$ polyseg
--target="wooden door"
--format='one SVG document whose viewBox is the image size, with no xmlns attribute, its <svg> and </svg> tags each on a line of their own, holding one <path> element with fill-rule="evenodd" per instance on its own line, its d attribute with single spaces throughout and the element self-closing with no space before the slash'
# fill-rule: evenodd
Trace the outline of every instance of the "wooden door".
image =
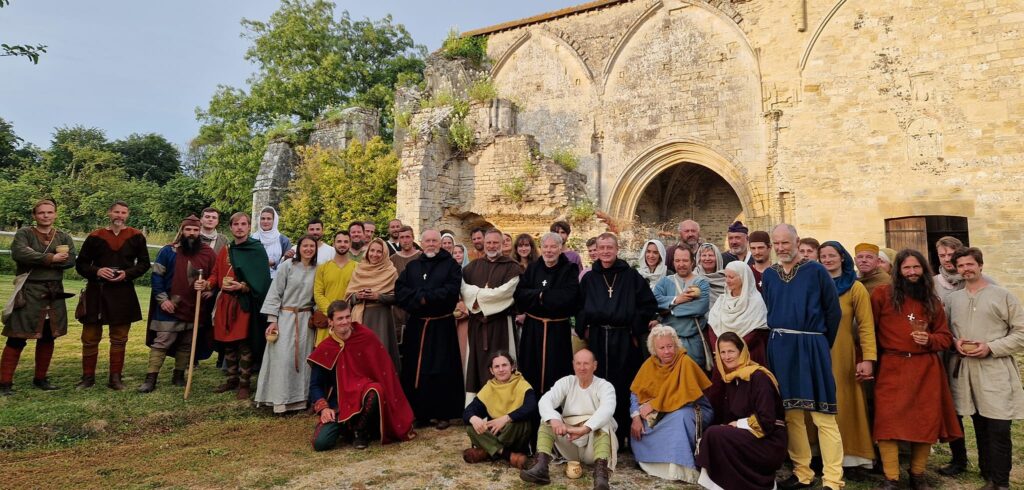
<svg viewBox="0 0 1024 490">
<path fill-rule="evenodd" d="M 922 216 L 916 217 L 909 217 L 889 219 L 885 221 L 886 231 L 886 246 L 897 251 L 907 248 L 914 249 L 926 254 L 929 251 L 926 218 Z M 895 257 L 890 257 L 890 260 L 895 260 Z"/>
</svg>

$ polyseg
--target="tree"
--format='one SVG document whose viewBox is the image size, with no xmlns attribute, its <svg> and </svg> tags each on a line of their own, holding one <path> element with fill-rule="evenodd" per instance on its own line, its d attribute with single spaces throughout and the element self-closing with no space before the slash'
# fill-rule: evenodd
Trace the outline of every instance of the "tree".
<svg viewBox="0 0 1024 490">
<path fill-rule="evenodd" d="M 145 202 L 145 211 L 151 218 L 157 228 L 167 230 L 173 230 L 180 224 L 181 220 L 190 214 L 201 215 L 201 211 L 211 203 L 211 198 L 202 192 L 201 182 L 196 178 L 179 173 L 163 185 Z"/>
<path fill-rule="evenodd" d="M 154 182 L 161 185 L 166 183 L 181 172 L 180 151 L 162 136 L 154 133 L 148 134 L 133 134 L 123 139 L 117 140 L 109 145 L 110 149 L 122 156 L 122 163 L 129 177 Z"/>
<path fill-rule="evenodd" d="M 248 90 L 221 85 L 205 110 L 197 109 L 197 118 L 202 124 L 199 135 L 192 143 L 191 154 L 203 156 L 196 172 L 202 176 L 205 190 L 221 209 L 248 209 L 256 173 L 265 148 L 267 128 L 284 121 L 295 123 L 315 121 L 332 109 L 358 104 L 381 109 L 383 135 L 389 138 L 392 122 L 393 88 L 400 75 L 417 76 L 422 72 L 425 48 L 416 45 L 404 27 L 393 23 L 390 15 L 378 21 L 366 20 L 352 21 L 347 11 L 335 17 L 333 3 L 325 0 L 283 0 L 281 6 L 266 22 L 243 19 L 244 36 L 252 41 L 245 58 L 254 63 L 258 70 L 247 80 Z"/>
<path fill-rule="evenodd" d="M 108 144 L 105 132 L 101 129 L 93 127 L 87 128 L 81 125 L 58 127 L 53 136 L 48 153 L 49 169 L 54 172 L 65 172 L 74 176 L 77 170 L 72 163 L 76 161 L 75 152 L 84 149 L 105 149 Z M 82 159 L 78 157 L 77 162 L 82 164 Z"/>
<path fill-rule="evenodd" d="M 364 145 L 355 140 L 346 150 L 333 150 L 316 147 L 305 147 L 298 149 L 302 161 L 296 179 L 290 184 L 290 191 L 281 206 L 281 230 L 293 236 L 298 236 L 304 233 L 306 221 L 314 217 L 322 218 L 326 230 L 344 229 L 349 222 L 358 219 L 367 219 L 383 224 L 395 216 L 399 161 L 391 146 L 377 136 Z"/>
<path fill-rule="evenodd" d="M 13 125 L 0 117 L 0 169 L 5 169 L 16 166 L 20 163 L 20 159 L 17 153 L 18 147 L 22 144 L 23 139 L 17 136 L 14 131 Z"/>
<path fill-rule="evenodd" d="M 34 64 L 38 64 L 39 60 L 41 54 L 46 52 L 47 46 L 42 44 L 32 45 L 13 45 L 4 43 L 0 43 L 0 57 L 14 56 L 15 57 L 24 57 L 28 59 Z M 0 8 L 10 5 L 10 0 L 0 0 Z"/>
</svg>

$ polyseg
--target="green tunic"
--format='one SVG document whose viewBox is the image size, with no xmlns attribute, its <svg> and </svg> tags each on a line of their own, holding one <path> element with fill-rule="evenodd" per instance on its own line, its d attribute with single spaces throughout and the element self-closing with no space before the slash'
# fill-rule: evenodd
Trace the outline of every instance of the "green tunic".
<svg viewBox="0 0 1024 490">
<path fill-rule="evenodd" d="M 71 236 L 65 232 L 53 229 L 54 236 L 48 245 L 42 242 L 31 227 L 23 227 L 16 232 L 11 248 L 12 257 L 16 264 L 16 274 L 30 273 L 22 289 L 25 305 L 15 309 L 5 322 L 2 335 L 13 338 L 36 339 L 41 338 L 46 319 L 50 318 L 50 328 L 54 338 L 67 334 L 67 313 L 64 295 L 63 281 L 63 270 L 75 266 L 76 254 Z M 50 263 L 58 245 L 69 245 L 69 258 L 61 263 Z"/>
</svg>

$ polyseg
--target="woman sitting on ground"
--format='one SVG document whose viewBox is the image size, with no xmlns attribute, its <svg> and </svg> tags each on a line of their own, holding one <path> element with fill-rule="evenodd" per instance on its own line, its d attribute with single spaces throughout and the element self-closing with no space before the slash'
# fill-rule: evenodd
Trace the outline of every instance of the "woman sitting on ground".
<svg viewBox="0 0 1024 490">
<path fill-rule="evenodd" d="M 463 452 L 463 458 L 469 464 L 498 459 L 508 461 L 512 467 L 522 469 L 526 462 L 526 453 L 534 433 L 531 427 L 531 421 L 539 417 L 536 394 L 530 385 L 516 369 L 515 361 L 507 351 L 499 351 L 491 356 L 489 370 L 492 377 L 465 409 L 463 417 L 472 446 Z"/>
<path fill-rule="evenodd" d="M 644 471 L 660 478 L 695 483 L 699 475 L 693 456 L 696 441 L 700 436 L 700 429 L 711 424 L 713 418 L 712 407 L 702 392 L 712 384 L 703 371 L 687 354 L 675 330 L 670 326 L 658 325 L 651 330 L 648 339 L 648 350 L 653 353 L 641 367 L 630 388 L 630 411 L 632 418 L 630 443 L 636 460 Z"/>
<path fill-rule="evenodd" d="M 724 489 L 771 489 L 775 487 L 775 475 L 786 457 L 787 439 L 785 416 L 775 378 L 767 369 L 750 360 L 749 351 L 741 338 L 735 332 L 725 332 L 718 339 L 716 364 L 721 376 L 708 391 L 708 397 L 714 406 L 717 425 L 708 428 L 703 434 L 697 456 L 697 464 L 702 468 L 698 483 L 705 488 L 713 490 Z"/>
</svg>

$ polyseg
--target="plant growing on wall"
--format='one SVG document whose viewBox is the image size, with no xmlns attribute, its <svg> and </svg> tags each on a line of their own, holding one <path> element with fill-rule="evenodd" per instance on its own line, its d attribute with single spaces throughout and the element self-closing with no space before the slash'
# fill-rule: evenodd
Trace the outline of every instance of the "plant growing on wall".
<svg viewBox="0 0 1024 490">
<path fill-rule="evenodd" d="M 493 81 L 489 78 L 481 78 L 474 81 L 468 88 L 467 93 L 470 99 L 477 102 L 486 102 L 498 98 L 498 93 Z"/>
<path fill-rule="evenodd" d="M 568 171 L 574 171 L 578 169 L 579 165 L 579 158 L 569 150 L 565 149 L 556 149 L 550 155 L 551 159 L 565 170 Z"/>
<path fill-rule="evenodd" d="M 584 198 L 574 202 L 568 212 L 568 218 L 571 223 L 582 223 L 591 220 L 596 215 L 597 209 L 596 203 L 592 200 L 588 198 Z"/>
<path fill-rule="evenodd" d="M 475 144 L 475 135 L 472 127 L 467 123 L 463 117 L 458 119 L 453 119 L 448 129 L 448 140 L 451 147 L 463 153 L 469 152 Z"/>
<path fill-rule="evenodd" d="M 520 177 L 517 177 L 508 182 L 500 185 L 502 195 L 510 201 L 516 203 L 522 203 L 524 200 L 526 192 L 526 183 L 524 179 Z"/>
<path fill-rule="evenodd" d="M 487 60 L 486 50 L 487 44 L 487 38 L 483 36 L 466 37 L 461 35 L 457 30 L 452 29 L 443 43 L 439 53 L 447 59 L 465 59 L 473 64 L 474 66 L 479 67 Z"/>
</svg>

